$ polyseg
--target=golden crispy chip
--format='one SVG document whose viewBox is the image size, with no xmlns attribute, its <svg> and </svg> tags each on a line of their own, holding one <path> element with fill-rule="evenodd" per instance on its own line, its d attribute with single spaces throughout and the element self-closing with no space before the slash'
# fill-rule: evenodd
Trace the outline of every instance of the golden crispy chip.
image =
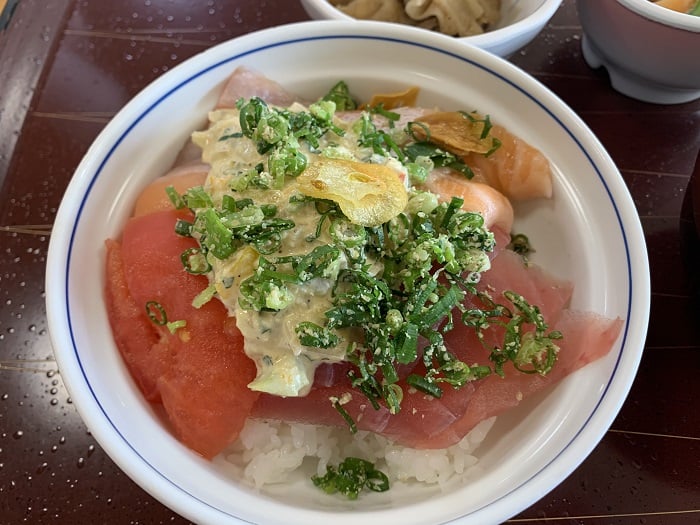
<svg viewBox="0 0 700 525">
<path fill-rule="evenodd" d="M 383 109 L 389 110 L 401 107 L 410 107 L 415 106 L 420 89 L 415 86 L 409 88 L 404 91 L 386 94 L 377 94 L 373 95 L 369 102 L 362 107 L 373 108 L 382 105 Z"/>
<path fill-rule="evenodd" d="M 300 191 L 307 196 L 332 200 L 338 204 L 341 210 L 351 222 L 364 226 L 377 226 L 391 219 L 403 211 L 407 203 L 407 192 L 398 172 L 385 165 L 363 163 L 340 159 L 319 158 L 313 161 L 297 179 Z"/>
<path fill-rule="evenodd" d="M 489 135 L 482 139 L 485 123 L 483 117 L 477 114 L 466 114 L 459 112 L 438 112 L 419 117 L 416 121 L 421 124 L 414 124 L 411 129 L 417 140 L 428 140 L 445 150 L 460 156 L 473 152 L 484 154 L 493 148 L 493 138 Z M 427 133 L 423 126 L 427 128 Z"/>
</svg>

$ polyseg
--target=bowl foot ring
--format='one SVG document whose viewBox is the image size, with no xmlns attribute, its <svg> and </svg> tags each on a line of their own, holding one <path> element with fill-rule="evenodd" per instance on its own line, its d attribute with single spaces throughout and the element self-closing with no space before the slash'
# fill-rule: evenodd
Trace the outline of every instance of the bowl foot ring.
<svg viewBox="0 0 700 525">
<path fill-rule="evenodd" d="M 664 86 L 642 78 L 608 61 L 587 36 L 583 35 L 581 47 L 584 60 L 591 69 L 605 68 L 608 73 L 612 87 L 620 93 L 634 99 L 655 104 L 679 104 L 689 102 L 700 98 L 700 90 L 694 89 L 683 89 Z"/>
</svg>

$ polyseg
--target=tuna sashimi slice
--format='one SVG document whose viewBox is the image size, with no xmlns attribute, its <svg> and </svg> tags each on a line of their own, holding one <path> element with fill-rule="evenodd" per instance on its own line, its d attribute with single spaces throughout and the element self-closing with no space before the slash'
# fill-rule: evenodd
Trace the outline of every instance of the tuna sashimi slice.
<svg viewBox="0 0 700 525">
<path fill-rule="evenodd" d="M 136 304 L 129 292 L 124 272 L 121 245 L 112 239 L 106 241 L 106 269 L 107 283 L 105 291 L 108 315 L 116 344 L 133 378 L 146 399 L 153 402 L 160 402 L 160 394 L 157 385 L 158 378 L 170 364 L 169 354 L 159 351 L 163 348 L 159 346 L 160 335 L 154 324 L 144 315 L 144 308 Z"/>
<path fill-rule="evenodd" d="M 553 324 L 557 320 L 560 313 L 568 304 L 573 294 L 574 286 L 571 282 L 554 276 L 535 264 L 525 264 L 521 256 L 510 250 L 500 250 L 491 263 L 491 269 L 483 274 L 478 289 L 489 294 L 494 300 L 503 301 L 502 293 L 507 290 L 514 291 L 524 297 L 533 305 L 537 305 L 548 323 Z"/>
<path fill-rule="evenodd" d="M 174 234 L 174 222 L 183 215 L 173 211 L 164 211 L 132 218 L 125 227 L 121 242 L 107 241 L 108 253 L 106 296 L 109 314 L 117 345 L 137 383 L 149 400 L 161 400 L 176 436 L 186 445 L 207 458 L 211 458 L 237 437 L 258 395 L 246 387 L 255 376 L 255 365 L 244 353 L 242 336 L 220 301 L 210 301 L 199 309 L 192 307 L 192 299 L 208 285 L 206 277 L 192 275 L 184 271 L 179 255 L 186 249 L 195 246 L 195 241 Z M 145 306 L 150 300 L 160 304 L 171 321 L 185 321 L 186 325 L 172 332 L 163 326 L 157 326 L 147 318 Z"/>
<path fill-rule="evenodd" d="M 510 364 L 505 367 L 505 378 L 494 374 L 474 383 L 475 390 L 467 395 L 459 390 L 445 389 L 441 402 L 446 405 L 460 407 L 462 414 L 450 427 L 425 439 L 413 441 L 412 446 L 419 448 L 442 448 L 458 441 L 481 421 L 517 406 L 523 399 L 554 385 L 562 379 L 587 364 L 607 354 L 617 339 L 622 326 L 622 320 L 605 318 L 592 313 L 563 310 L 559 320 L 552 328 L 561 331 L 565 338 L 558 342 L 560 348 L 557 363 L 550 373 L 545 376 L 519 373 Z M 449 343 L 452 348 L 467 348 L 468 352 L 455 352 L 461 357 L 468 360 L 473 357 L 478 362 L 484 362 L 487 358 L 486 351 L 479 347 L 472 333 L 467 333 L 466 328 L 458 328 L 450 334 Z"/>
<path fill-rule="evenodd" d="M 278 83 L 255 71 L 240 65 L 232 74 L 227 81 L 216 105 L 216 109 L 224 109 L 235 108 L 237 100 L 241 98 L 248 99 L 254 97 L 258 97 L 272 105 L 286 107 L 298 101 L 301 101 L 301 98 L 288 91 Z"/>
<path fill-rule="evenodd" d="M 619 335 L 622 323 L 619 319 L 612 320 L 592 314 L 565 310 L 573 290 L 570 283 L 553 277 L 537 267 L 524 265 L 521 258 L 505 249 L 494 259 L 492 269 L 484 274 L 480 288 L 489 291 L 493 298 L 501 301 L 500 294 L 506 289 L 514 290 L 528 299 L 531 303 L 540 305 L 545 316 L 553 320 L 551 327 L 564 333 L 557 365 L 547 376 L 523 374 L 507 366 L 505 379 L 495 375 L 466 385 L 460 389 L 445 387 L 442 398 L 437 399 L 405 386 L 401 412 L 391 416 L 384 407 L 376 411 L 360 393 L 353 391 L 346 376 L 324 372 L 324 387 L 316 385 L 306 397 L 284 399 L 262 394 L 252 411 L 254 417 L 339 426 L 347 424 L 332 404 L 337 399 L 357 423 L 358 428 L 379 433 L 402 445 L 418 448 L 445 448 L 458 442 L 479 422 L 516 406 L 525 398 L 550 386 L 584 365 L 608 353 Z M 460 324 L 446 336 L 447 348 L 468 364 L 488 364 L 488 353 L 472 330 Z M 335 384 L 329 384 L 329 378 L 338 378 Z"/>
</svg>

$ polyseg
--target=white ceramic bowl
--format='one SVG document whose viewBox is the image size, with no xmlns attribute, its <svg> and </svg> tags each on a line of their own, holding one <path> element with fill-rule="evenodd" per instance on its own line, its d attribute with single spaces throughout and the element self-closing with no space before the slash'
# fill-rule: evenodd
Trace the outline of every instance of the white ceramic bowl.
<svg viewBox="0 0 700 525">
<path fill-rule="evenodd" d="M 580 20 L 584 33 L 582 45 L 585 60 L 593 68 L 605 67 L 609 74 L 613 88 L 626 95 L 642 101 L 660 104 L 673 104 L 686 102 L 700 98 L 700 70 L 696 50 L 700 48 L 700 17 L 681 13 L 659 6 L 647 0 L 622 0 L 600 1 L 578 0 L 577 4 Z"/>
<path fill-rule="evenodd" d="M 557 485 L 584 460 L 609 427 L 625 399 L 636 372 L 645 339 L 649 306 L 649 269 L 639 219 L 622 178 L 599 142 L 576 114 L 537 81 L 500 58 L 442 35 L 393 24 L 327 21 L 302 23 L 253 33 L 215 47 L 187 61 L 155 81 L 120 111 L 94 142 L 73 177 L 56 218 L 49 251 L 46 284 L 50 332 L 61 374 L 82 417 L 103 448 L 130 477 L 163 503 L 197 523 L 267 523 L 293 525 L 327 522 L 342 525 L 365 522 L 402 525 L 439 523 L 482 524 L 501 522 L 529 506 Z M 306 482 L 287 487 L 273 495 L 256 492 L 216 465 L 189 451 L 171 435 L 135 387 L 113 343 L 101 292 L 104 287 L 104 240 L 119 234 L 142 187 L 168 168 L 191 131 L 202 125 L 225 79 L 239 65 L 248 65 L 274 78 L 293 91 L 310 96 L 320 96 L 336 79 L 345 79 L 360 98 L 412 84 L 421 87 L 420 104 L 482 110 L 544 151 L 555 167 L 554 199 L 517 208 L 517 231 L 527 231 L 537 248 L 536 260 L 551 271 L 576 283 L 573 306 L 625 319 L 623 333 L 610 354 L 559 383 L 554 389 L 500 418 L 479 452 L 483 476 L 443 493 L 397 488 L 354 505 L 325 495 Z"/>
<path fill-rule="evenodd" d="M 551 18 L 561 3 L 561 0 L 502 0 L 502 17 L 496 27 L 483 34 L 459 38 L 459 40 L 470 44 L 503 57 L 508 57 L 532 41 Z M 355 20 L 333 6 L 326 0 L 300 0 L 308 15 L 315 19 L 344 20 Z"/>
</svg>

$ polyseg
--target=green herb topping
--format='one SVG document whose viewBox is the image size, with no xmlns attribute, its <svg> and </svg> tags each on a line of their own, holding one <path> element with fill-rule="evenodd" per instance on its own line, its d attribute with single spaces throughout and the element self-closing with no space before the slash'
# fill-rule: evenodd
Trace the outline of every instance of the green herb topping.
<svg viewBox="0 0 700 525">
<path fill-rule="evenodd" d="M 167 328 L 171 334 L 175 334 L 177 330 L 186 326 L 186 320 L 169 321 L 164 307 L 158 301 L 148 301 L 145 306 L 147 315 L 154 324 L 158 326 L 163 326 Z"/>
<path fill-rule="evenodd" d="M 496 244 L 481 215 L 463 210 L 461 197 L 440 203 L 437 195 L 410 186 L 406 208 L 382 224 L 368 226 L 349 219 L 340 206 L 348 203 L 337 197 L 322 198 L 328 182 L 318 179 L 318 193 L 304 193 L 301 186 L 313 166 L 332 164 L 344 147 L 339 142 L 352 135 L 356 152 L 338 163 L 348 166 L 347 177 L 368 177 L 354 168 L 356 162 L 400 165 L 412 184 L 420 185 L 435 167 L 449 167 L 471 178 L 473 174 L 462 158 L 432 141 L 429 127 L 419 121 L 398 129 L 399 114 L 379 106 L 360 113 L 354 123 L 343 123 L 335 118 L 335 110 L 356 108 L 346 85 L 340 82 L 322 99 L 305 109 L 272 107 L 257 98 L 237 102 L 237 125 L 228 125 L 211 142 L 217 148 L 240 145 L 241 151 L 258 153 L 251 164 L 239 165 L 234 160 L 222 165 L 223 190 L 193 188 L 181 195 L 169 189 L 172 203 L 192 209 L 195 220 L 178 222 L 177 233 L 194 237 L 201 247 L 183 252 L 182 264 L 189 273 L 208 275 L 210 284 L 193 302 L 198 307 L 227 290 L 236 289 L 231 310 L 254 318 L 262 341 L 287 312 L 295 312 L 292 333 L 295 351 L 279 361 L 296 368 L 292 374 L 314 374 L 310 362 L 345 360 L 353 365 L 348 375 L 353 387 L 364 395 L 375 409 L 385 407 L 393 414 L 399 413 L 407 386 L 439 399 L 445 388 L 457 388 L 495 372 L 503 376 L 507 362 L 523 373 L 548 374 L 557 359 L 559 333 L 550 331 L 539 310 L 517 294 L 508 291 L 501 303 L 477 291 L 481 273 L 490 268 L 489 254 Z M 446 348 L 444 336 L 457 322 L 472 327 L 490 353 L 490 363 L 466 364 Z M 492 127 L 489 118 L 461 112 L 453 120 L 478 125 L 475 139 L 486 156 L 500 145 L 488 135 Z M 318 482 L 343 493 L 341 469 L 367 477 L 368 464 L 354 459 Z M 320 315 L 300 320 L 297 316 L 312 303 L 326 305 Z M 494 327 L 506 332 L 502 343 L 488 345 L 486 333 Z M 515 236 L 511 246 L 525 256 L 530 249 L 526 236 Z M 357 426 L 339 401 L 330 400 L 353 432 Z M 243 248 L 255 254 L 243 270 L 234 261 Z M 267 351 L 257 362 L 259 371 L 275 364 Z M 401 365 L 420 363 L 404 381 L 400 375 Z M 152 319 L 166 318 L 164 311 L 151 304 Z M 275 381 L 266 375 L 264 389 Z M 347 492 L 356 495 L 363 485 Z"/>
<path fill-rule="evenodd" d="M 336 467 L 328 466 L 326 474 L 322 476 L 313 476 L 312 480 L 314 484 L 329 494 L 340 493 L 353 500 L 357 499 L 361 491 L 365 489 L 376 492 L 386 492 L 390 487 L 389 480 L 384 473 L 376 469 L 373 463 L 356 457 L 348 457 Z"/>
<path fill-rule="evenodd" d="M 525 260 L 534 251 L 527 236 L 523 234 L 511 234 L 510 242 L 507 248 L 522 256 Z"/>
</svg>

